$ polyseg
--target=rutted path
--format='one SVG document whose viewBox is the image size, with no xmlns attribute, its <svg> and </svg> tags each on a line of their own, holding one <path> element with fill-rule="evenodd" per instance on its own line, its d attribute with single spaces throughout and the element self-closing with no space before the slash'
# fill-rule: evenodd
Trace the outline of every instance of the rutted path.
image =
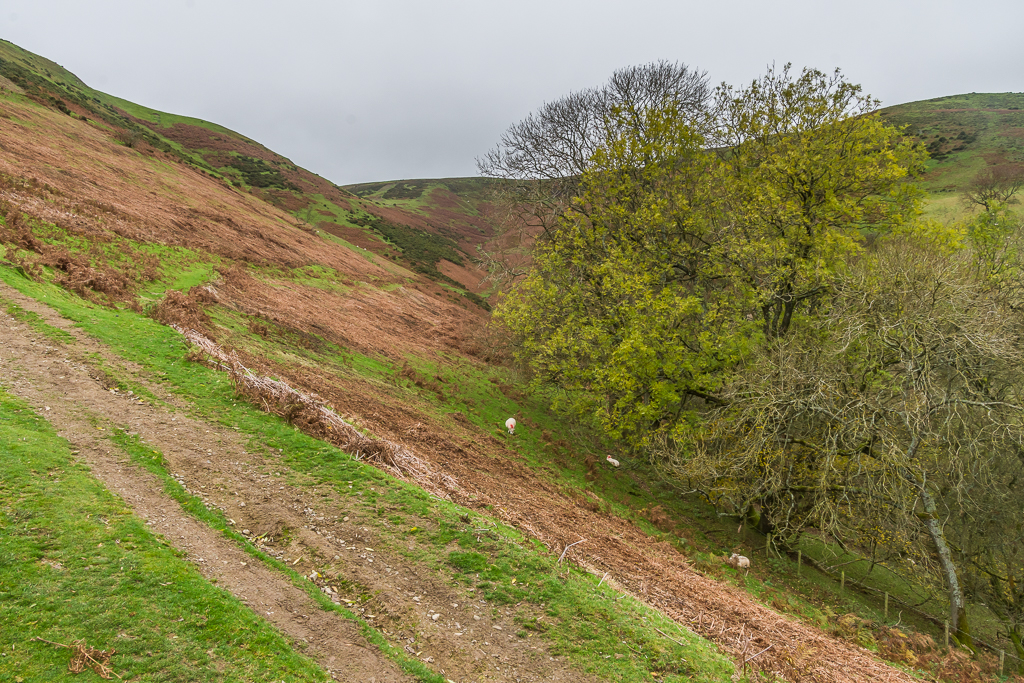
<svg viewBox="0 0 1024 683">
<path fill-rule="evenodd" d="M 231 541 L 182 510 L 178 502 L 163 493 L 163 483 L 147 472 L 129 465 L 104 436 L 111 424 L 133 426 L 155 447 L 167 450 L 169 462 L 191 451 L 193 461 L 204 444 L 214 445 L 219 439 L 201 425 L 176 416 L 180 432 L 193 432 L 177 443 L 192 445 L 188 449 L 164 443 L 163 430 L 146 428 L 151 424 L 166 424 L 171 417 L 162 410 L 110 392 L 89 375 L 89 367 L 79 360 L 86 353 L 104 350 L 46 308 L 0 284 L 0 296 L 45 317 L 47 323 L 75 335 L 80 343 L 73 349 L 51 346 L 46 339 L 5 315 L 0 318 L 0 374 L 8 391 L 30 402 L 79 452 L 78 457 L 92 468 L 93 474 L 110 490 L 121 496 L 139 518 L 145 519 L 153 532 L 163 535 L 170 544 L 185 552 L 207 578 L 213 579 L 294 640 L 309 642 L 308 653 L 339 679 L 387 682 L 412 680 L 364 639 L 353 624 L 336 614 L 325 612 L 283 575 L 255 561 Z"/>
<path fill-rule="evenodd" d="M 591 680 L 570 668 L 561 657 L 550 657 L 540 644 L 519 645 L 514 638 L 510 614 L 476 602 L 396 555 L 376 550 L 372 530 L 338 519 L 325 496 L 314 488 L 289 486 L 282 478 L 264 472 L 279 466 L 271 453 L 247 451 L 246 438 L 230 429 L 191 419 L 185 411 L 153 406 L 105 388 L 85 360 L 87 354 L 98 354 L 109 367 L 117 367 L 168 404 L 181 408 L 181 400 L 140 376 L 140 370 L 117 357 L 47 307 L 0 282 L 0 300 L 12 301 L 78 340 L 69 347 L 52 343 L 25 324 L 0 313 L 0 385 L 28 402 L 78 451 L 78 456 L 110 491 L 117 493 L 150 528 L 185 553 L 207 578 L 215 580 L 294 641 L 309 644 L 304 650 L 339 680 L 377 682 L 413 680 L 363 637 L 354 623 L 322 608 L 284 574 L 255 560 L 235 543 L 187 513 L 164 490 L 160 479 L 129 463 L 124 453 L 105 438 L 111 428 L 125 428 L 164 455 L 167 468 L 190 492 L 225 511 L 250 538 L 287 529 L 293 534 L 289 546 L 265 549 L 303 572 L 340 576 L 377 594 L 362 615 L 397 644 L 452 680 L 577 681 Z"/>
</svg>

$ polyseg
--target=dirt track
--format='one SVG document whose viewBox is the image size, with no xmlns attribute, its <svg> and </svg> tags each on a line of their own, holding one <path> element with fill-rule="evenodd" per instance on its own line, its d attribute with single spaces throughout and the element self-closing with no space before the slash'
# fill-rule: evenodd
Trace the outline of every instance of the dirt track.
<svg viewBox="0 0 1024 683">
<path fill-rule="evenodd" d="M 345 577 L 380 594 L 379 601 L 363 610 L 392 642 L 416 653 L 455 681 L 486 675 L 495 680 L 581 681 L 586 679 L 537 647 L 520 647 L 509 633 L 509 613 L 497 614 L 393 555 L 375 551 L 371 531 L 340 519 L 314 488 L 289 486 L 272 472 L 276 462 L 272 453 L 250 451 L 236 432 L 187 418 L 185 412 L 143 405 L 129 396 L 115 395 L 90 376 L 83 354 L 98 351 L 109 365 L 127 365 L 44 306 L 0 284 L 0 294 L 77 337 L 74 348 L 56 347 L 6 315 L 0 324 L 0 373 L 8 390 L 34 405 L 77 449 L 99 479 L 125 499 L 152 528 L 187 553 L 190 560 L 292 638 L 309 642 L 308 652 L 342 680 L 397 681 L 408 679 L 346 621 L 321 609 L 283 575 L 253 562 L 233 543 L 187 515 L 151 475 L 128 464 L 88 421 L 98 418 L 104 426 L 128 428 L 165 455 L 169 469 L 192 492 L 225 511 L 253 536 L 286 528 L 296 532 L 289 546 L 266 550 L 289 561 L 302 558 L 297 568 Z M 559 549 L 585 530 L 588 541 L 569 552 L 577 562 L 613 577 L 622 587 L 715 642 L 736 658 L 772 645 L 762 668 L 817 681 L 914 680 L 874 659 L 866 651 L 781 616 L 752 601 L 745 593 L 698 574 L 672 546 L 655 544 L 632 524 L 585 510 L 512 461 L 467 451 L 494 450 L 493 440 L 465 437 L 457 447 L 448 436 L 414 429 L 416 452 L 453 475 L 478 506 L 490 503 L 506 521 Z M 177 399 L 126 368 L 163 400 L 174 406 Z M 492 638 L 503 623 L 506 636 Z M 400 431 L 403 418 L 391 423 Z"/>
<path fill-rule="evenodd" d="M 280 574 L 248 565 L 232 543 L 191 520 L 151 476 L 119 460 L 122 456 L 92 425 L 127 428 L 164 453 L 170 471 L 211 506 L 223 508 L 252 537 L 286 528 L 294 532 L 289 546 L 267 548 L 299 569 L 343 576 L 381 598 L 362 612 L 396 644 L 418 655 L 453 680 L 587 680 L 536 646 L 522 648 L 512 636 L 492 637 L 510 616 L 475 602 L 400 557 L 383 553 L 358 518 L 346 523 L 314 488 L 288 486 L 278 475 L 276 454 L 254 449 L 232 431 L 189 419 L 186 411 L 151 407 L 111 393 L 90 376 L 84 354 L 98 352 L 111 367 L 125 365 L 47 308 L 0 285 L 0 294 L 77 337 L 74 348 L 57 348 L 0 313 L 0 379 L 11 392 L 28 400 L 75 446 L 94 472 L 202 569 L 293 638 L 310 642 L 309 650 L 324 666 L 349 680 L 404 680 L 391 664 L 357 637 L 349 623 L 324 612 Z M 146 243 L 186 245 L 228 258 L 292 268 L 313 263 L 332 268 L 351 282 L 351 291 L 334 297 L 293 282 L 273 284 L 247 277 L 226 278 L 224 304 L 356 350 L 399 357 L 408 352 L 460 350 L 469 327 L 482 317 L 432 285 L 409 287 L 379 259 L 368 259 L 298 228 L 290 215 L 197 172 L 117 145 L 104 128 L 8 99 L 0 104 L 0 202 L 82 237 L 106 240 L 111 232 Z M 630 523 L 589 510 L 542 481 L 498 441 L 459 419 L 442 423 L 352 380 L 327 387 L 324 378 L 295 376 L 296 368 L 274 368 L 275 373 L 319 394 L 378 436 L 408 443 L 431 466 L 456 478 L 465 495 L 457 501 L 475 507 L 490 503 L 500 516 L 556 551 L 583 537 L 588 541 L 571 549 L 567 557 L 598 572 L 718 644 L 736 660 L 771 645 L 753 664 L 791 679 L 823 681 L 913 680 L 876 660 L 866 651 L 781 616 L 754 602 L 748 594 L 695 573 L 672 546 L 656 543 Z M 144 376 L 134 378 L 172 406 L 176 400 Z"/>
<path fill-rule="evenodd" d="M 129 463 L 89 420 L 98 420 L 101 427 L 125 427 L 164 454 L 169 471 L 210 505 L 224 509 L 250 537 L 287 527 L 295 533 L 289 547 L 266 547 L 267 552 L 292 561 L 301 557 L 296 570 L 342 576 L 371 592 L 380 591 L 380 600 L 364 609 L 364 616 L 374 613 L 373 625 L 385 630 L 391 643 L 419 653 L 422 660 L 458 683 L 467 680 L 580 681 L 589 679 L 569 669 L 562 658 L 550 658 L 541 646 L 517 646 L 507 613 L 494 617 L 489 606 L 479 605 L 394 555 L 364 550 L 376 544 L 366 528 L 336 520 L 313 488 L 293 487 L 260 471 L 263 465 L 275 466 L 272 454 L 248 451 L 242 437 L 230 430 L 190 419 L 185 412 L 141 404 L 132 397 L 112 393 L 93 377 L 83 359 L 86 353 L 99 353 L 109 366 L 126 368 L 134 379 L 174 406 L 178 401 L 47 308 L 0 283 L 0 296 L 44 317 L 49 324 L 67 331 L 79 339 L 73 348 L 56 346 L 6 315 L 0 313 L 0 375 L 7 390 L 31 403 L 73 446 L 98 479 L 120 496 L 158 533 L 187 554 L 188 559 L 292 639 L 309 643 L 306 651 L 339 680 L 388 682 L 411 680 L 360 635 L 351 622 L 321 608 L 285 576 L 252 560 L 236 544 L 188 515 L 153 476 Z M 492 627 L 504 625 L 501 635 Z M 441 613 L 436 622 L 428 615 Z"/>
</svg>

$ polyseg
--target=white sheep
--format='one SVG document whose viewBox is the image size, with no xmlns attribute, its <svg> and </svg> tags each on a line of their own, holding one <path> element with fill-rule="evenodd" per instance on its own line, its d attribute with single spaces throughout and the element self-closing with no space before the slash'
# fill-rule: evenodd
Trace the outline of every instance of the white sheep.
<svg viewBox="0 0 1024 683">
<path fill-rule="evenodd" d="M 750 561 L 747 557 L 733 553 L 725 562 L 736 569 L 749 569 L 750 565 Z"/>
<path fill-rule="evenodd" d="M 510 435 L 514 434 L 514 431 L 517 423 L 514 418 L 511 417 L 506 420 L 505 425 Z"/>
</svg>

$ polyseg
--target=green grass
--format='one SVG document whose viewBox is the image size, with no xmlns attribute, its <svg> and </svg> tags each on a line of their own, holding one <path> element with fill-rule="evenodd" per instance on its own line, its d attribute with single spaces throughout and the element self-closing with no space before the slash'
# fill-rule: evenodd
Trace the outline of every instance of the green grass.
<svg viewBox="0 0 1024 683">
<path fill-rule="evenodd" d="M 68 445 L 29 406 L 0 390 L 0 571 L 0 653 L 0 678 L 12 681 L 68 680 L 69 651 L 34 639 L 39 638 L 69 645 L 82 639 L 88 647 L 116 651 L 109 665 L 123 679 L 154 681 L 191 680 L 216 681 L 278 680 L 320 682 L 329 678 L 312 660 L 296 652 L 284 638 L 227 592 L 213 586 L 129 511 L 122 501 L 105 490 L 72 455 Z"/>
<path fill-rule="evenodd" d="M 930 193 L 960 192 L 982 167 L 995 163 L 1009 163 L 1024 164 L 1024 139 L 1019 135 L 1024 126 L 1024 93 L 969 93 L 887 107 L 880 112 L 884 119 L 893 124 L 907 127 L 907 132 L 927 147 L 932 156 L 923 185 Z"/>
<path fill-rule="evenodd" d="M 555 566 L 556 558 L 539 551 L 514 530 L 497 525 L 488 541 L 477 543 L 475 533 L 457 528 L 466 510 L 432 497 L 293 429 L 290 425 L 237 401 L 226 375 L 185 360 L 186 349 L 177 333 L 146 318 L 127 312 L 94 306 L 49 285 L 25 280 L 8 268 L 0 268 L 0 278 L 31 296 L 42 298 L 118 354 L 143 366 L 147 372 L 165 382 L 168 389 L 191 400 L 191 411 L 203 419 L 216 420 L 252 436 L 251 447 L 283 450 L 282 463 L 310 483 L 332 485 L 349 510 L 370 524 L 384 509 L 405 519 L 403 527 L 377 529 L 385 543 L 423 563 L 446 571 L 454 585 L 487 584 L 479 590 L 494 603 L 522 602 L 529 607 L 519 614 L 524 637 L 541 637 L 582 669 L 625 682 L 650 680 L 650 671 L 657 668 L 666 681 L 699 680 L 726 680 L 733 667 L 708 642 L 679 630 L 656 612 L 628 598 L 615 595 L 605 586 L 597 589 L 598 578 L 578 570 Z M 496 568 L 481 582 L 445 560 L 449 555 L 438 551 L 453 544 L 485 555 Z M 193 513 L 219 530 L 227 529 L 222 517 L 196 509 Z M 552 628 L 535 624 L 536 610 L 545 610 L 551 619 Z M 686 645 L 680 646 L 646 627 L 653 623 Z M 375 365 L 374 372 L 387 372 L 387 366 Z M 145 462 L 150 468 L 159 465 L 159 459 Z M 411 551 L 406 544 L 410 537 L 416 541 Z M 623 652 L 622 640 L 632 649 Z"/>
</svg>

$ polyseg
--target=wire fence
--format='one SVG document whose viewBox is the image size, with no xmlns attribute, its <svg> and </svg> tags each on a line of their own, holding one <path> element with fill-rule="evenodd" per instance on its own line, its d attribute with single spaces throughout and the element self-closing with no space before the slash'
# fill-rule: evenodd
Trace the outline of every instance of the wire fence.
<svg viewBox="0 0 1024 683">
<path fill-rule="evenodd" d="M 871 561 L 861 558 L 838 565 L 828 566 L 808 556 L 803 555 L 802 549 L 788 555 L 797 560 L 799 576 L 803 570 L 801 565 L 805 564 L 838 582 L 842 591 L 848 586 L 864 593 L 875 594 L 883 603 L 883 611 L 885 618 L 889 618 L 890 611 L 908 611 L 939 628 L 945 647 L 949 647 L 953 634 L 949 621 L 919 609 L 922 604 L 932 600 L 935 596 L 930 596 L 923 602 L 915 605 L 883 589 L 872 586 L 862 580 L 847 576 L 845 570 L 836 571 L 840 565 Z M 999 667 L 1001 676 L 1009 670 L 1019 670 L 1024 660 L 1014 653 L 1013 642 L 993 643 L 972 633 L 971 640 L 975 649 L 981 647 L 999 657 Z M 888 572 L 901 581 L 906 582 L 900 575 L 882 564 L 872 563 L 873 567 L 879 567 Z"/>
</svg>

